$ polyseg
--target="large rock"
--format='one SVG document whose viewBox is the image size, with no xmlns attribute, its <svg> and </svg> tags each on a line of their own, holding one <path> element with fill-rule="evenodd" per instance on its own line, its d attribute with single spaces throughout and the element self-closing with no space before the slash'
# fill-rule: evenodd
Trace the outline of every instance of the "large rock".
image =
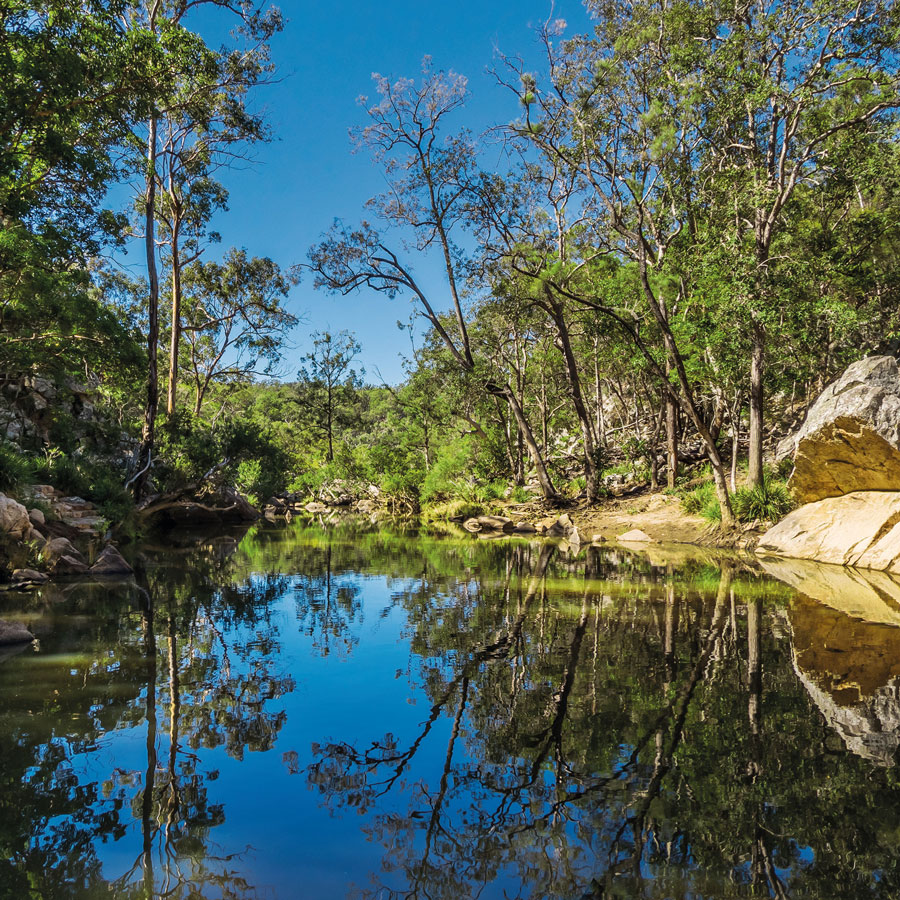
<svg viewBox="0 0 900 900">
<path fill-rule="evenodd" d="M 88 566 L 79 558 L 67 555 L 63 555 L 57 559 L 51 568 L 49 573 L 51 577 L 67 577 L 84 575 L 89 571 Z"/>
<path fill-rule="evenodd" d="M 789 514 L 762 537 L 757 547 L 757 553 L 802 559 L 809 559 L 827 563 L 900 572 L 900 492 L 860 491 L 838 497 L 830 498 L 807 504 Z"/>
<path fill-rule="evenodd" d="M 55 537 L 47 541 L 42 551 L 45 558 L 51 563 L 64 556 L 83 561 L 82 555 L 72 543 L 70 540 L 64 537 Z"/>
<path fill-rule="evenodd" d="M 0 620 L 0 646 L 26 643 L 34 640 L 34 636 L 25 626 L 20 623 Z"/>
<path fill-rule="evenodd" d="M 894 357 L 877 356 L 865 358 L 853 364 L 816 399 L 799 431 L 779 445 L 778 456 L 783 457 L 794 454 L 795 467 L 790 484 L 797 500 L 806 503 L 859 491 L 900 491 L 900 371 Z"/>
<path fill-rule="evenodd" d="M 132 568 L 117 549 L 113 545 L 109 544 L 103 550 L 90 568 L 90 573 L 96 575 L 109 576 L 128 575 L 134 572 Z"/>
<path fill-rule="evenodd" d="M 32 530 L 32 525 L 26 507 L 4 494 L 0 494 L 0 532 L 4 533 L 17 540 L 22 540 L 29 536 Z"/>
</svg>

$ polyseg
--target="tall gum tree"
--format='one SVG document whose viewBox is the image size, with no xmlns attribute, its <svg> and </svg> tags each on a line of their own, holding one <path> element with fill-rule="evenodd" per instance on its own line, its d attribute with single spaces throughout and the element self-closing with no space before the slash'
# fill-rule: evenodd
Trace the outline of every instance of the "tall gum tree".
<svg viewBox="0 0 900 900">
<path fill-rule="evenodd" d="M 148 277 L 147 351 L 148 363 L 142 432 L 134 473 L 129 482 L 137 500 L 144 495 L 152 464 L 159 396 L 158 352 L 159 348 L 159 275 L 157 237 L 158 190 L 160 178 L 160 125 L 168 117 L 179 115 L 185 118 L 193 116 L 199 121 L 210 117 L 213 98 L 239 97 L 247 86 L 246 80 L 235 74 L 246 57 L 243 51 L 215 50 L 189 28 L 189 15 L 199 6 L 211 6 L 234 19 L 237 26 L 232 35 L 253 47 L 264 48 L 266 40 L 281 28 L 281 14 L 274 8 L 264 10 L 233 0 L 136 0 L 123 16 L 129 28 L 163 38 L 166 54 L 154 75 L 159 94 L 148 115 L 145 135 L 135 134 L 135 141 L 143 144 L 143 191 L 139 202 L 143 220 L 143 237 Z M 247 70 L 252 72 L 256 66 L 252 63 Z"/>
<path fill-rule="evenodd" d="M 467 94 L 466 78 L 454 73 L 435 72 L 426 56 L 421 82 L 401 78 L 394 83 L 376 74 L 375 79 L 380 101 L 366 108 L 371 123 L 352 133 L 358 147 L 370 150 L 384 170 L 390 186 L 388 192 L 370 201 L 371 210 L 389 225 L 407 227 L 415 236 L 415 249 L 422 252 L 436 247 L 443 259 L 455 327 L 447 328 L 433 302 L 396 250 L 366 221 L 356 230 L 336 224 L 309 255 L 317 286 L 344 294 L 365 286 L 393 297 L 404 292 L 412 297 L 464 373 L 479 379 L 485 391 L 506 401 L 525 442 L 544 497 L 553 501 L 557 496 L 542 454 L 513 385 L 498 382 L 483 373 L 473 355 L 460 288 L 461 253 L 452 240 L 452 231 L 463 223 L 467 214 L 466 196 L 475 173 L 475 147 L 467 133 L 446 138 L 440 134 L 445 119 L 464 105 Z"/>
<path fill-rule="evenodd" d="M 777 0 L 737 3 L 701 3 L 694 0 L 675 11 L 662 4 L 656 16 L 664 40 L 680 40 L 685 48 L 676 64 L 697 84 L 702 118 L 704 169 L 729 182 L 735 201 L 735 215 L 730 219 L 739 245 L 744 245 L 754 264 L 745 295 L 746 322 L 751 342 L 749 401 L 749 485 L 760 485 L 763 479 L 764 391 L 767 346 L 770 328 L 778 323 L 778 297 L 772 285 L 772 246 L 786 223 L 786 207 L 799 185 L 816 183 L 843 163 L 842 157 L 827 153 L 831 140 L 842 132 L 868 132 L 897 108 L 899 102 L 897 11 L 895 2 Z"/>
<path fill-rule="evenodd" d="M 514 77 L 499 76 L 515 93 L 525 111 L 522 119 L 511 127 L 514 135 L 527 142 L 545 165 L 572 170 L 580 188 L 581 254 L 555 263 L 541 276 L 553 291 L 614 320 L 634 339 L 666 393 L 678 404 L 701 438 L 711 465 L 724 527 L 734 525 L 723 461 L 714 435 L 704 417 L 681 347 L 672 328 L 669 308 L 659 287 L 659 275 L 665 272 L 667 257 L 688 223 L 695 160 L 702 137 L 693 112 L 693 84 L 668 74 L 656 57 L 649 61 L 648 44 L 655 53 L 665 52 L 655 32 L 647 28 L 647 8 L 623 4 L 605 4 L 593 37 L 581 36 L 557 46 L 566 24 L 561 21 L 548 23 L 540 30 L 546 57 L 546 90 L 519 60 L 506 60 L 506 71 Z M 671 371 L 670 376 L 636 326 L 598 296 L 592 279 L 586 276 L 593 262 L 606 256 L 629 262 L 637 269 L 639 291 L 658 333 Z"/>
</svg>

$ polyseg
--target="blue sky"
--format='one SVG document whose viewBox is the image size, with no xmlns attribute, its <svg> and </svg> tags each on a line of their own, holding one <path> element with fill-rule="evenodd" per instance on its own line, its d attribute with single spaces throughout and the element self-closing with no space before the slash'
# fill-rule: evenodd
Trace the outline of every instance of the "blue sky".
<svg viewBox="0 0 900 900">
<path fill-rule="evenodd" d="M 239 171 L 225 172 L 222 179 L 231 193 L 229 211 L 214 221 L 223 238 L 221 246 L 210 251 L 211 258 L 231 246 L 245 247 L 252 254 L 269 256 L 283 265 L 305 261 L 308 248 L 336 217 L 354 223 L 362 214 L 365 201 L 384 187 L 384 179 L 364 154 L 352 154 L 347 129 L 364 122 L 364 111 L 356 102 L 360 94 L 374 95 L 370 74 L 376 71 L 390 77 L 418 75 L 423 55 L 431 54 L 436 68 L 452 69 L 467 76 L 472 96 L 464 116 L 456 124 L 478 130 L 515 119 L 520 112 L 512 95 L 498 86 L 487 70 L 495 61 L 495 48 L 540 66 L 540 50 L 532 28 L 551 16 L 568 20 L 568 34 L 587 29 L 587 16 L 578 1 L 560 0 L 553 6 L 546 0 L 458 0 L 452 3 L 387 0 L 368 4 L 357 0 L 285 0 L 279 4 L 287 21 L 285 30 L 273 40 L 273 58 L 282 81 L 260 89 L 256 103 L 265 109 L 276 140 L 255 150 L 255 162 Z M 295 376 L 301 355 L 311 347 L 310 332 L 327 328 L 353 330 L 361 344 L 367 381 L 396 383 L 404 378 L 399 352 L 408 352 L 409 340 L 397 330 L 397 320 L 407 320 L 412 308 L 407 300 L 390 300 L 370 292 L 337 298 L 314 290 L 309 276 L 293 292 L 289 307 L 302 321 L 293 334 L 283 367 L 285 379 Z M 415 260 L 415 272 L 436 296 L 443 296 L 443 277 L 434 261 Z M 125 261 L 138 272 L 141 256 L 135 247 Z"/>
</svg>

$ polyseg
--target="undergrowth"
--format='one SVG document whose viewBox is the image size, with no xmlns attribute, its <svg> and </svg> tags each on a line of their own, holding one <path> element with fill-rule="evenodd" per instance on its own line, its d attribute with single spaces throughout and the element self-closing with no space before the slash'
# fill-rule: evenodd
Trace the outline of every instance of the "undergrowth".
<svg viewBox="0 0 900 900">
<path fill-rule="evenodd" d="M 731 496 L 732 509 L 738 521 L 746 523 L 758 520 L 776 522 L 782 518 L 794 508 L 794 501 L 786 482 L 775 473 L 766 470 L 762 485 L 755 487 L 741 486 Z M 689 514 L 701 516 L 713 522 L 721 522 L 721 509 L 715 493 L 715 487 L 712 481 L 707 481 L 681 495 L 682 508 Z"/>
</svg>

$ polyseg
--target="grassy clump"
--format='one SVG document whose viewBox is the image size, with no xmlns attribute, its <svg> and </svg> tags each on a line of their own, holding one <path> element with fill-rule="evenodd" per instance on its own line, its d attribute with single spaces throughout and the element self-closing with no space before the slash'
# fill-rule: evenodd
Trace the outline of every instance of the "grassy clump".
<svg viewBox="0 0 900 900">
<path fill-rule="evenodd" d="M 23 484 L 31 482 L 34 478 L 35 472 L 35 464 L 33 458 L 26 455 L 17 446 L 3 440 L 0 444 L 0 490 L 13 490 Z"/>
<path fill-rule="evenodd" d="M 460 499 L 455 499 L 428 505 L 422 511 L 421 517 L 424 524 L 445 521 L 461 518 L 466 519 L 485 514 L 487 510 L 483 504 Z"/>
<path fill-rule="evenodd" d="M 717 522 L 721 520 L 721 512 L 718 501 L 715 495 L 715 485 L 711 482 L 705 482 L 681 495 L 682 508 L 689 514 L 702 516 Z"/>
<path fill-rule="evenodd" d="M 740 522 L 748 522 L 756 520 L 777 522 L 794 508 L 794 501 L 786 482 L 766 473 L 760 486 L 752 487 L 742 487 L 735 492 L 732 498 L 733 511 Z"/>
<path fill-rule="evenodd" d="M 755 487 L 741 487 L 734 492 L 731 498 L 733 512 L 738 521 L 745 523 L 756 521 L 766 521 L 777 522 L 793 509 L 795 504 L 786 482 L 771 472 L 765 472 L 762 485 Z M 689 514 L 700 516 L 714 522 L 721 522 L 721 509 L 716 496 L 714 482 L 708 481 L 681 495 L 682 508 Z"/>
</svg>

